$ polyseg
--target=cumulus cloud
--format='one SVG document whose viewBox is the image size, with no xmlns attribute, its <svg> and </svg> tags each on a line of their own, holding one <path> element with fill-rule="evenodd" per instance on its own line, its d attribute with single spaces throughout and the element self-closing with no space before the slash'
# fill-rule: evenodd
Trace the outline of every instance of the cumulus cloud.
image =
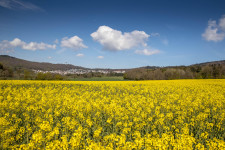
<svg viewBox="0 0 225 150">
<path fill-rule="evenodd" d="M 33 42 L 27 43 L 23 41 L 18 38 L 13 39 L 15 40 L 10 41 L 4 40 L 0 42 L 0 50 L 3 51 L 9 51 L 13 50 L 17 47 L 18 47 L 25 50 L 33 50 L 31 51 L 39 50 L 54 49 L 56 48 L 56 45 L 54 44 L 52 45 L 41 42 L 42 43 Z"/>
<path fill-rule="evenodd" d="M 22 1 L 23 0 L 0 0 L 0 6 L 5 8 L 12 9 L 16 9 L 29 10 L 38 11 L 42 11 L 44 10 L 39 7 L 31 3 Z"/>
<path fill-rule="evenodd" d="M 216 42 L 221 41 L 225 38 L 225 16 L 222 16 L 222 17 L 219 22 L 219 24 L 218 26 L 215 20 L 209 20 L 208 22 L 208 26 L 205 31 L 202 35 L 203 38 L 208 41 L 212 41 Z"/>
<path fill-rule="evenodd" d="M 148 56 L 160 53 L 160 51 L 156 49 L 151 49 L 153 48 L 149 49 L 137 50 L 134 52 L 137 54 L 144 55 Z"/>
<path fill-rule="evenodd" d="M 1 53 L 3 53 L 7 51 L 10 52 L 8 51 L 13 51 L 14 49 L 12 45 L 10 45 L 9 41 L 5 40 L 4 40 L 0 42 L 0 49 Z"/>
<path fill-rule="evenodd" d="M 84 48 L 88 48 L 87 46 L 83 44 L 83 40 L 77 36 L 74 36 L 70 38 L 66 37 L 64 37 L 61 42 L 61 47 L 68 48 L 75 50 L 78 50 Z"/>
<path fill-rule="evenodd" d="M 99 56 L 96 58 L 101 59 L 105 58 L 103 57 L 105 56 Z"/>
<path fill-rule="evenodd" d="M 136 31 L 122 33 L 122 32 L 111 28 L 107 26 L 100 26 L 97 31 L 92 33 L 91 36 L 93 39 L 101 44 L 105 50 L 118 51 L 131 49 L 135 47 L 140 45 L 144 46 L 148 45 L 146 43 L 146 41 L 150 35 L 146 34 L 144 31 L 140 31 L 134 30 Z"/>
<path fill-rule="evenodd" d="M 85 55 L 80 53 L 75 56 L 79 57 L 83 57 Z"/>
<path fill-rule="evenodd" d="M 219 26 L 224 32 L 225 30 L 225 16 L 224 14 L 220 20 L 219 25 Z"/>
</svg>

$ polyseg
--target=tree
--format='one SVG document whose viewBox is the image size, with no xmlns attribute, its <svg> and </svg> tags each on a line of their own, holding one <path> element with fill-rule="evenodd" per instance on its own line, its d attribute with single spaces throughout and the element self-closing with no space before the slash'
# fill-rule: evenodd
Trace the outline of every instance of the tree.
<svg viewBox="0 0 225 150">
<path fill-rule="evenodd" d="M 6 77 L 5 78 L 9 76 L 9 71 L 7 70 L 3 70 L 2 73 L 2 77 Z"/>
<path fill-rule="evenodd" d="M 24 79 L 26 80 L 31 78 L 31 74 L 30 71 L 26 70 L 24 70 Z"/>
<path fill-rule="evenodd" d="M 40 72 L 36 75 L 36 80 L 45 80 L 44 74 Z"/>
<path fill-rule="evenodd" d="M 63 76 L 59 74 L 55 74 L 54 77 L 55 80 L 63 80 Z"/>
<path fill-rule="evenodd" d="M 0 63 L 0 70 L 3 70 L 3 64 Z"/>
<path fill-rule="evenodd" d="M 210 67 L 212 67 L 212 76 L 215 78 L 220 78 L 221 76 L 222 70 L 222 66 L 219 64 L 214 64 Z"/>
<path fill-rule="evenodd" d="M 204 79 L 212 78 L 212 71 L 213 73 L 212 67 L 209 66 L 211 65 L 207 65 L 203 67 L 201 72 L 203 80 Z"/>
<path fill-rule="evenodd" d="M 161 80 L 165 79 L 165 75 L 163 73 L 160 69 L 156 69 L 154 72 L 154 79 L 159 80 Z"/>
<path fill-rule="evenodd" d="M 7 68 L 9 75 L 8 73 L 8 77 L 13 77 L 14 75 L 14 74 L 13 70 L 9 68 L 8 70 Z"/>
<path fill-rule="evenodd" d="M 45 73 L 43 73 L 39 72 L 36 76 L 36 78 L 34 79 L 39 80 L 63 80 L 63 76 L 59 74 L 53 74 L 49 72 Z"/>
<path fill-rule="evenodd" d="M 23 69 L 16 69 L 16 73 L 20 79 L 21 76 L 22 70 Z"/>
</svg>

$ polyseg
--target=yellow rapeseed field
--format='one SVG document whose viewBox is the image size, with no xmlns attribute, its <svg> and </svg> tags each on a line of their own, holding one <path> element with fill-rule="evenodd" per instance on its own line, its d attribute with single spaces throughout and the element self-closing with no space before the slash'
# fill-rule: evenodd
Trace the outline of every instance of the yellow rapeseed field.
<svg viewBox="0 0 225 150">
<path fill-rule="evenodd" d="M 87 149 L 91 149 L 95 150 L 100 149 L 122 149 L 126 150 L 135 149 L 216 149 L 225 149 L 225 80 L 172 80 L 170 81 L 131 81 L 97 82 L 91 81 L 87 82 L 83 81 L 78 82 L 66 81 L 0 81 L 0 149 Z"/>
</svg>

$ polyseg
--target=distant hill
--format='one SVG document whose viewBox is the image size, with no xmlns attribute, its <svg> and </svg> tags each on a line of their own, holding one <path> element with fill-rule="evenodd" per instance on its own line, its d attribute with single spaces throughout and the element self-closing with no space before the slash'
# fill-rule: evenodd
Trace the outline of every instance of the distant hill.
<svg viewBox="0 0 225 150">
<path fill-rule="evenodd" d="M 215 61 L 200 63 L 194 64 L 187 66 L 179 65 L 181 66 L 167 66 L 163 67 L 155 66 L 147 66 L 136 68 L 133 69 L 142 69 L 140 68 L 147 69 L 151 69 L 155 70 L 153 69 L 166 68 L 180 68 L 184 67 L 199 66 L 203 66 L 215 64 L 225 65 L 225 60 L 221 60 L 219 61 Z"/>
<path fill-rule="evenodd" d="M 12 68 L 30 69 L 41 70 L 46 71 L 57 70 L 61 70 L 78 69 L 87 69 L 79 66 L 75 66 L 70 64 L 56 64 L 41 62 L 43 63 L 38 62 L 34 62 L 21 59 L 6 55 L 0 55 L 0 63 L 1 63 L 6 66 Z"/>
<path fill-rule="evenodd" d="M 162 80 L 181 79 L 225 79 L 225 60 L 220 60 L 222 61 L 216 61 L 201 63 L 191 65 L 187 66 L 171 66 L 161 67 L 149 66 L 132 69 L 124 73 L 124 79 L 133 80 Z"/>
<path fill-rule="evenodd" d="M 157 69 L 161 67 L 157 66 L 143 66 L 145 67 L 140 67 L 138 68 L 147 69 Z"/>
<path fill-rule="evenodd" d="M 225 60 L 220 60 L 222 61 L 217 61 L 207 62 L 201 63 L 190 65 L 191 66 L 197 66 L 195 65 L 204 66 L 214 64 L 218 64 L 225 65 Z"/>
<path fill-rule="evenodd" d="M 43 62 L 34 62 L 21 59 L 6 55 L 0 55 L 0 63 L 11 68 L 15 68 L 30 69 L 41 70 L 46 71 L 57 70 L 61 70 L 63 71 L 71 69 L 90 69 L 79 66 L 75 66 L 70 64 L 55 64 Z M 204 66 L 212 64 L 218 64 L 225 65 L 225 60 L 223 60 L 219 61 L 205 62 L 203 63 L 195 64 L 187 66 L 168 66 L 164 67 L 154 66 L 146 66 L 137 68 L 129 69 L 108 69 L 96 68 L 91 70 L 109 70 L 114 71 L 127 70 L 125 71 L 136 69 L 153 69 L 151 70 L 162 68 L 178 68 L 182 67 L 199 66 Z"/>
</svg>

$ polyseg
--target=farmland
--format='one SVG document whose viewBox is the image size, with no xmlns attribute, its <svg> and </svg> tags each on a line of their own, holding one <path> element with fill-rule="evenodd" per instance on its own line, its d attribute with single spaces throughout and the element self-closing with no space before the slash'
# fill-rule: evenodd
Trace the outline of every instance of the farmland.
<svg viewBox="0 0 225 150">
<path fill-rule="evenodd" d="M 225 80 L 221 79 L 208 79 L 204 80 L 195 80 L 129 81 L 33 81 L 0 81 L 0 135 L 1 149 L 95 149 L 200 149 L 225 149 Z"/>
</svg>

